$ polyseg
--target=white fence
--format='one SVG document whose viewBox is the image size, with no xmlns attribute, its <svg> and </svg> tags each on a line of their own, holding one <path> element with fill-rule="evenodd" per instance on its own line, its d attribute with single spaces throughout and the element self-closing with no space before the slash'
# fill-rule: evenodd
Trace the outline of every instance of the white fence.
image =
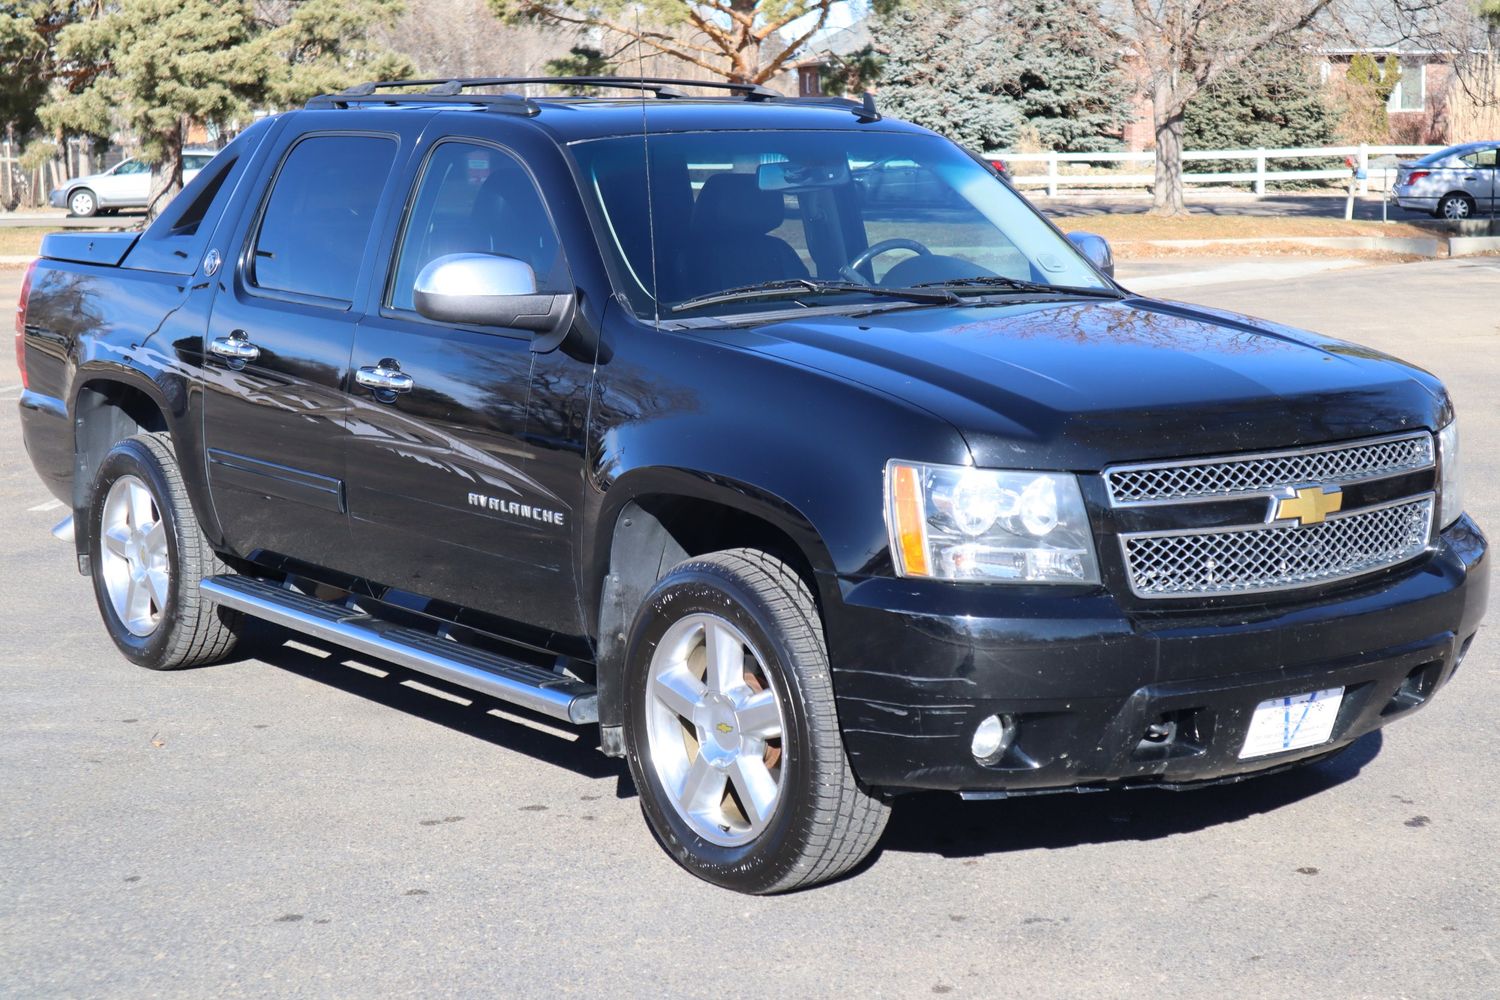
<svg viewBox="0 0 1500 1000">
<path fill-rule="evenodd" d="M 1273 161 L 1352 157 L 1368 176 L 1360 184 L 1359 191 L 1382 190 L 1394 179 L 1395 167 L 1371 166 L 1382 157 L 1402 159 L 1424 155 L 1444 147 L 1412 145 L 1360 145 L 1329 147 L 1185 151 L 1183 157 L 1186 164 L 1196 161 L 1242 161 L 1253 165 L 1253 169 L 1212 173 L 1185 172 L 1183 179 L 1186 185 L 1223 184 L 1252 184 L 1255 194 L 1265 195 L 1268 183 L 1283 181 L 1328 180 L 1347 181 L 1351 171 L 1347 168 L 1270 170 Z M 1044 187 L 1048 196 L 1056 196 L 1066 188 L 1118 188 L 1143 187 L 1154 183 L 1155 151 L 1135 152 L 1055 153 L 1013 153 L 998 151 L 985 154 L 987 158 L 1004 160 L 1010 167 L 1013 181 L 1018 187 Z M 1145 165 L 1142 173 L 1107 172 L 1093 173 L 1067 172 L 1067 165 L 1109 166 L 1140 163 Z M 1018 164 L 1045 164 L 1045 173 L 1017 172 Z"/>
</svg>

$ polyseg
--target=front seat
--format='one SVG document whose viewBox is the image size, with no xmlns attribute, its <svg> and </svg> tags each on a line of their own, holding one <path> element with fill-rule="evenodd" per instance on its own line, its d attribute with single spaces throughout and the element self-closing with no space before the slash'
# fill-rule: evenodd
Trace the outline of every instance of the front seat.
<svg viewBox="0 0 1500 1000">
<path fill-rule="evenodd" d="M 756 175 L 722 173 L 707 179 L 694 205 L 691 228 L 694 257 L 687 263 L 695 277 L 695 294 L 706 294 L 738 286 L 785 279 L 808 278 L 810 273 L 789 243 L 769 234 L 785 220 L 784 194 L 760 189 Z"/>
</svg>

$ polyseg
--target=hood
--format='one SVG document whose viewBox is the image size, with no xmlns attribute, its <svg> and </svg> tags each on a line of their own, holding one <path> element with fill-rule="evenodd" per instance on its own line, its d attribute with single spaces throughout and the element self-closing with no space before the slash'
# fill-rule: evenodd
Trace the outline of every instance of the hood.
<svg viewBox="0 0 1500 1000">
<path fill-rule="evenodd" d="M 887 392 L 945 418 L 963 434 L 980 466 L 1095 470 L 1114 462 L 1250 451 L 1319 443 L 1440 425 L 1449 409 L 1440 382 L 1422 370 L 1370 349 L 1234 314 L 1148 299 L 1132 298 L 895 311 L 861 318 L 835 316 L 767 325 L 750 334 L 747 346 L 741 330 L 725 336 L 730 341 Z"/>
</svg>

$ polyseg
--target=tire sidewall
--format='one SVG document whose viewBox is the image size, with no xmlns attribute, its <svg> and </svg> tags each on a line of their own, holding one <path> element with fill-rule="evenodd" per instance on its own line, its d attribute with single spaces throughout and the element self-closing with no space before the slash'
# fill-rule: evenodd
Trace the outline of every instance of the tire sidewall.
<svg viewBox="0 0 1500 1000">
<path fill-rule="evenodd" d="M 76 217 L 91 217 L 99 213 L 99 208 L 97 195 L 89 189 L 84 188 L 70 192 L 68 198 L 68 211 Z M 74 200 L 81 195 L 87 195 L 91 206 L 89 212 L 79 212 L 74 209 Z"/>
<path fill-rule="evenodd" d="M 88 512 L 88 546 L 90 575 L 102 619 L 114 643 L 126 657 L 142 666 L 155 667 L 163 661 L 179 626 L 179 594 L 181 583 L 181 544 L 179 518 L 170 501 L 171 494 L 166 477 L 155 455 L 140 440 L 128 439 L 114 446 L 101 463 L 92 487 Z M 144 482 L 151 492 L 166 529 L 169 571 L 168 598 L 158 626 L 150 635 L 138 636 L 129 630 L 116 613 L 104 583 L 102 571 L 102 518 L 105 501 L 113 484 L 125 475 L 132 475 Z"/>
<path fill-rule="evenodd" d="M 627 654 L 624 698 L 627 756 L 647 820 L 666 850 L 684 867 L 705 880 L 736 890 L 753 892 L 773 886 L 787 870 L 787 859 L 798 855 L 788 844 L 804 828 L 816 767 L 811 755 L 815 747 L 805 709 L 804 684 L 774 617 L 754 591 L 719 566 L 691 561 L 661 580 L 646 598 L 633 624 Z M 785 725 L 783 743 L 787 756 L 782 769 L 782 788 L 775 816 L 766 830 L 751 843 L 730 847 L 714 844 L 697 835 L 672 806 L 652 764 L 647 722 L 650 701 L 646 688 L 651 659 L 663 634 L 677 621 L 693 613 L 716 614 L 738 627 L 758 652 L 780 699 Z"/>
</svg>

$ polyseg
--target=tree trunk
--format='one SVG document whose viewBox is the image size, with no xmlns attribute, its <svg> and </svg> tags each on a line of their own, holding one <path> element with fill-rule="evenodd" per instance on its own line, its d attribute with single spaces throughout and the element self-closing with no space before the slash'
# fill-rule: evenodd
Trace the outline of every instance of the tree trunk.
<svg viewBox="0 0 1500 1000">
<path fill-rule="evenodd" d="M 1153 95 L 1153 117 L 1156 151 L 1152 214 L 1174 216 L 1185 214 L 1182 149 L 1183 145 L 1184 110 L 1169 80 L 1156 85 Z"/>
<path fill-rule="evenodd" d="M 183 162 L 183 138 L 185 126 L 180 122 L 176 129 L 163 137 L 164 159 L 153 168 L 152 187 L 148 201 L 147 218 L 152 222 L 182 188 Z"/>
</svg>

